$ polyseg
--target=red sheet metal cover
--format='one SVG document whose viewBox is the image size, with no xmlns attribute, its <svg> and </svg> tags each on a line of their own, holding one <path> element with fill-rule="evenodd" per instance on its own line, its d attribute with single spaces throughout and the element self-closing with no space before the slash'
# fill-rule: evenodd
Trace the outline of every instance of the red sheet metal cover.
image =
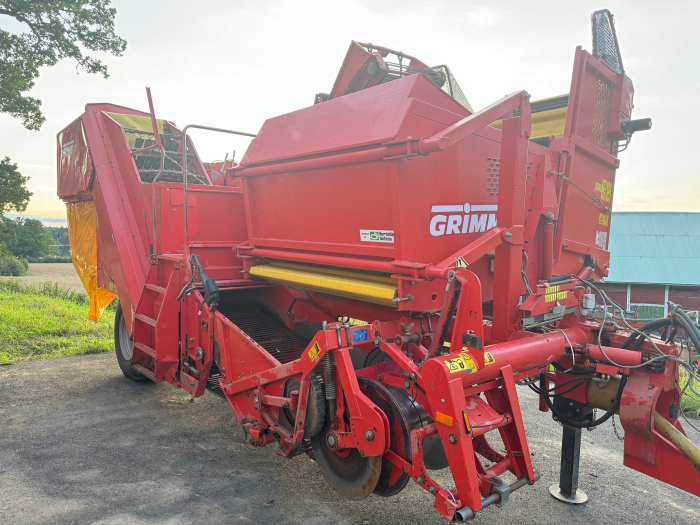
<svg viewBox="0 0 700 525">
<path fill-rule="evenodd" d="M 326 153 L 341 150 L 379 144 L 395 139 L 402 140 L 406 138 L 402 132 L 416 129 L 415 112 L 411 106 L 415 99 L 453 114 L 448 122 L 439 121 L 443 125 L 450 125 L 469 114 L 467 110 L 432 82 L 421 75 L 417 74 L 397 80 L 270 119 L 264 123 L 258 135 L 251 143 L 241 163 L 244 166 Z"/>
<path fill-rule="evenodd" d="M 90 197 L 91 191 L 90 187 L 93 175 L 93 165 L 89 149 L 86 140 L 81 117 L 58 134 L 57 139 L 58 197 L 66 201 L 81 200 Z"/>
</svg>

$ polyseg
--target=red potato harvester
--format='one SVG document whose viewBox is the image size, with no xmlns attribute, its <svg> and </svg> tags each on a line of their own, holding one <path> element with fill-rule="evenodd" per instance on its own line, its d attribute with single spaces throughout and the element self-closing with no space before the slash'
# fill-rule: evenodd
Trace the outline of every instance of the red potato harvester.
<svg viewBox="0 0 700 525">
<path fill-rule="evenodd" d="M 304 452 L 314 458 L 330 486 L 348 499 L 397 495 L 411 479 L 434 497 L 434 506 L 446 519 L 463 522 L 491 503 L 505 504 L 513 491 L 537 481 L 523 425 L 516 384 L 527 385 L 541 395 L 540 408 L 563 424 L 561 478 L 551 493 L 567 501 L 586 500 L 577 483 L 581 429 L 596 426 L 617 413 L 625 432 L 624 463 L 634 469 L 700 496 L 700 455 L 679 424 L 679 368 L 694 372 L 693 354 L 682 356 L 672 337 L 682 328 L 698 348 L 700 335 L 679 306 L 669 316 L 635 329 L 628 324 L 621 309 L 598 290 L 595 283 L 608 275 L 610 213 L 619 152 L 627 147 L 634 132 L 651 128 L 650 119 L 631 120 L 633 87 L 623 68 L 610 12 L 593 13 L 593 53 L 576 48 L 570 94 L 533 103 L 526 91 L 515 92 L 474 113 L 447 66 L 430 67 L 412 56 L 369 44 L 352 42 L 330 94 L 316 94 L 314 106 L 267 120 L 257 135 L 200 126 L 178 127 L 155 116 L 149 93 L 149 114 L 109 104 L 87 104 L 85 113 L 58 135 L 58 195 L 67 203 L 74 260 L 92 299 L 93 318 L 116 296 L 120 299 L 114 334 L 119 364 L 127 378 L 170 382 L 199 397 L 207 389 L 226 399 L 253 447 L 277 443 L 277 453 L 288 458 Z M 255 137 L 242 159 L 203 164 L 186 132 L 192 127 Z M 450 466 L 453 487 L 436 483 L 430 471 Z M 505 450 L 490 444 L 497 432 Z M 607 308 L 594 305 L 598 293 Z"/>
</svg>

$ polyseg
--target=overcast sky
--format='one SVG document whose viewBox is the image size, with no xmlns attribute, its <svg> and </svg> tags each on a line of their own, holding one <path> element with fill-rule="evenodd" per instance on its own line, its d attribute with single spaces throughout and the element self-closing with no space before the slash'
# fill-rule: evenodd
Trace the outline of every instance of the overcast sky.
<svg viewBox="0 0 700 525">
<path fill-rule="evenodd" d="M 654 130 L 636 135 L 629 149 L 621 154 L 613 210 L 618 211 L 700 211 L 700 181 L 695 136 L 700 117 L 700 1 L 609 1 L 605 3 L 582 1 L 350 0 L 342 2 L 327 0 L 174 0 L 166 1 L 116 0 L 118 33 L 129 42 L 123 58 L 104 57 L 112 77 L 105 79 L 79 71 L 69 60 L 44 70 L 31 95 L 41 99 L 47 120 L 40 132 L 25 131 L 19 120 L 0 114 L 0 156 L 9 155 L 31 179 L 29 187 L 35 194 L 25 215 L 64 219 L 66 210 L 56 196 L 56 133 L 80 115 L 87 102 L 109 102 L 147 111 L 144 85 L 152 88 L 157 117 L 174 121 L 181 127 L 190 122 L 257 133 L 264 119 L 311 105 L 315 93 L 329 91 L 351 39 L 398 49 L 431 65 L 448 64 L 475 110 L 515 90 L 526 89 L 537 99 L 568 93 L 576 45 L 591 51 L 590 12 L 608 7 L 614 15 L 624 66 L 635 86 L 635 118 L 652 117 Z M 216 160 L 236 148 L 239 159 L 249 142 L 195 130 L 193 137 L 203 160 Z M 22 32 L 22 26 L 0 15 L 0 28 Z"/>
</svg>

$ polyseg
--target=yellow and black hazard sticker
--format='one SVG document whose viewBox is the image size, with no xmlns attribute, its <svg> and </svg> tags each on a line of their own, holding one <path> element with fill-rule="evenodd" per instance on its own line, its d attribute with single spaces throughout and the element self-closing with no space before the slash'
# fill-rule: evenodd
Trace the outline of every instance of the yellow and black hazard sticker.
<svg viewBox="0 0 700 525">
<path fill-rule="evenodd" d="M 565 300 L 568 296 L 568 291 L 560 291 L 560 286 L 552 286 L 547 289 L 545 296 L 545 302 L 553 302 L 559 300 Z"/>
<path fill-rule="evenodd" d="M 450 373 L 461 372 L 472 373 L 477 371 L 477 367 L 472 357 L 468 354 L 462 353 L 458 357 L 444 361 L 448 368 Z"/>
<path fill-rule="evenodd" d="M 604 226 L 608 226 L 609 224 L 609 218 L 607 214 L 602 213 L 600 214 L 599 215 L 599 224 Z"/>
<path fill-rule="evenodd" d="M 314 343 L 313 347 L 309 350 L 308 354 L 310 361 L 314 361 L 320 352 L 321 351 L 320 347 L 318 343 Z"/>
<path fill-rule="evenodd" d="M 600 192 L 601 196 L 601 200 L 606 202 L 610 202 L 611 198 L 612 188 L 612 182 L 603 179 L 602 183 L 596 183 L 595 186 L 596 191 Z"/>
<path fill-rule="evenodd" d="M 495 363 L 495 359 L 492 354 L 491 352 L 486 352 L 484 355 L 484 364 L 486 365 L 490 365 Z"/>
</svg>

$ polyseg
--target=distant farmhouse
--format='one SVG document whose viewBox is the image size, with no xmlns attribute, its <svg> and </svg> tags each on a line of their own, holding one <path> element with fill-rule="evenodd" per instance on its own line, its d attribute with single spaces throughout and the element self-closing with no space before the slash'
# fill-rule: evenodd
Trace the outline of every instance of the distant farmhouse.
<svg viewBox="0 0 700 525">
<path fill-rule="evenodd" d="M 640 319 L 658 318 L 668 313 L 667 301 L 671 301 L 697 314 L 700 310 L 700 213 L 620 212 L 612 214 L 609 249 L 611 253 L 609 276 L 602 287 L 610 298 L 631 311 L 635 311 Z"/>
</svg>

